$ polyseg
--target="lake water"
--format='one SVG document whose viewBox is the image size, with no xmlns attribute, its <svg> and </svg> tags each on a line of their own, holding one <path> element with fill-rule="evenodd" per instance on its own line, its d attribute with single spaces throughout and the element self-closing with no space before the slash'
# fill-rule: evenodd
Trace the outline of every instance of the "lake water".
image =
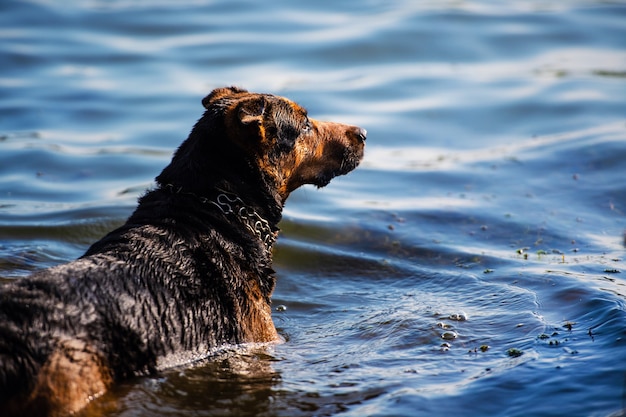
<svg viewBox="0 0 626 417">
<path fill-rule="evenodd" d="M 125 383 L 90 405 L 85 416 L 626 416 L 626 3 L 622 1 L 442 0 L 256 1 L 2 0 L 0 10 L 0 277 L 6 281 L 80 256 L 89 244 L 125 220 L 202 112 L 200 101 L 214 86 L 231 85 L 287 96 L 307 107 L 312 117 L 361 125 L 369 131 L 365 160 L 359 169 L 321 189 L 305 187 L 290 196 L 275 251 L 275 266 L 279 280 L 273 301 L 275 322 L 286 342 L 280 345 L 231 347 L 198 364 Z"/>
</svg>

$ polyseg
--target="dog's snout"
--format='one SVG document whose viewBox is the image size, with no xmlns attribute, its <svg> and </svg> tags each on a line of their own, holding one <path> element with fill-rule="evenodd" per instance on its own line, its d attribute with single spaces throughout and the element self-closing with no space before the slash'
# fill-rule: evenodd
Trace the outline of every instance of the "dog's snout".
<svg viewBox="0 0 626 417">
<path fill-rule="evenodd" d="M 354 126 L 353 131 L 358 140 L 362 141 L 360 142 L 366 142 L 367 132 L 365 129 L 359 127 L 355 127 Z"/>
</svg>

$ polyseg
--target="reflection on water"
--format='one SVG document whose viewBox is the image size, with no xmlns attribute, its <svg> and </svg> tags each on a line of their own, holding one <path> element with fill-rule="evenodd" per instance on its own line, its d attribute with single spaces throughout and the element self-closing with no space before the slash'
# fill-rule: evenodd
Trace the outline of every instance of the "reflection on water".
<svg viewBox="0 0 626 417">
<path fill-rule="evenodd" d="M 306 106 L 313 117 L 360 125 L 369 131 L 365 160 L 359 169 L 322 190 L 305 187 L 289 197 L 274 258 L 279 280 L 274 299 L 274 318 L 285 344 L 230 348 L 194 365 L 127 382 L 93 403 L 84 415 L 131 416 L 243 415 L 266 416 L 385 415 L 618 416 L 626 410 L 625 242 L 626 194 L 622 173 L 626 172 L 626 53 L 624 49 L 626 8 L 618 2 L 518 0 L 496 5 L 486 0 L 463 2 L 392 1 L 289 3 L 183 1 L 179 2 L 71 1 L 59 6 L 49 2 L 8 0 L 0 6 L 0 88 L 0 279 L 9 280 L 80 256 L 88 245 L 124 221 L 201 114 L 200 99 L 213 87 L 232 84 L 287 96 Z"/>
<path fill-rule="evenodd" d="M 245 416 L 267 415 L 274 402 L 275 393 L 274 388 L 281 382 L 280 374 L 271 366 L 275 360 L 268 352 L 274 350 L 269 346 L 257 346 L 228 349 L 191 367 L 170 370 L 163 373 L 162 377 L 143 379 L 133 384 L 124 384 L 116 388 L 86 410 L 85 415 L 100 415 L 109 413 L 115 410 L 116 415 L 161 415 L 168 410 L 177 410 L 181 413 L 191 413 L 202 416 L 229 414 L 234 409 L 238 410 L 238 415 Z"/>
</svg>

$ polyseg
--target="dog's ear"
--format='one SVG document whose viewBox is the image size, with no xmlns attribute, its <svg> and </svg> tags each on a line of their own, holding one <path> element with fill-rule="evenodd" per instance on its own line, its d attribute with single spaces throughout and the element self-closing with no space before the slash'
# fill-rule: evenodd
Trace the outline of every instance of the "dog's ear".
<svg viewBox="0 0 626 417">
<path fill-rule="evenodd" d="M 238 117 L 241 123 L 247 126 L 254 125 L 261 126 L 263 119 L 266 109 L 266 100 L 264 96 L 259 96 L 249 100 L 245 101 L 238 106 Z"/>
<path fill-rule="evenodd" d="M 208 95 L 202 100 L 202 104 L 207 110 L 211 104 L 216 101 L 222 98 L 232 95 L 242 93 L 247 93 L 247 90 L 232 86 L 230 87 L 224 87 L 215 89 Z"/>
</svg>

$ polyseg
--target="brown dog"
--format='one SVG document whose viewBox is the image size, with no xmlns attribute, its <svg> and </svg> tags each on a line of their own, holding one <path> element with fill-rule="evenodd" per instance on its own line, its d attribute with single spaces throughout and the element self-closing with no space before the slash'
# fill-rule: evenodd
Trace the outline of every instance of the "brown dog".
<svg viewBox="0 0 626 417">
<path fill-rule="evenodd" d="M 291 192 L 305 183 L 324 187 L 333 177 L 351 172 L 362 158 L 366 133 L 362 128 L 309 119 L 305 110 L 289 100 L 272 95 L 250 93 L 239 88 L 219 88 L 202 100 L 206 111 L 157 180 L 157 187 L 143 196 L 127 223 L 90 247 L 84 256 L 73 262 L 48 269 L 0 287 L 0 415 L 63 415 L 75 412 L 106 391 L 112 383 L 132 376 L 150 374 L 206 356 L 211 349 L 226 344 L 275 341 L 279 337 L 271 320 L 270 297 L 276 283 L 271 265 L 271 249 L 277 234 L 283 204 Z"/>
</svg>

